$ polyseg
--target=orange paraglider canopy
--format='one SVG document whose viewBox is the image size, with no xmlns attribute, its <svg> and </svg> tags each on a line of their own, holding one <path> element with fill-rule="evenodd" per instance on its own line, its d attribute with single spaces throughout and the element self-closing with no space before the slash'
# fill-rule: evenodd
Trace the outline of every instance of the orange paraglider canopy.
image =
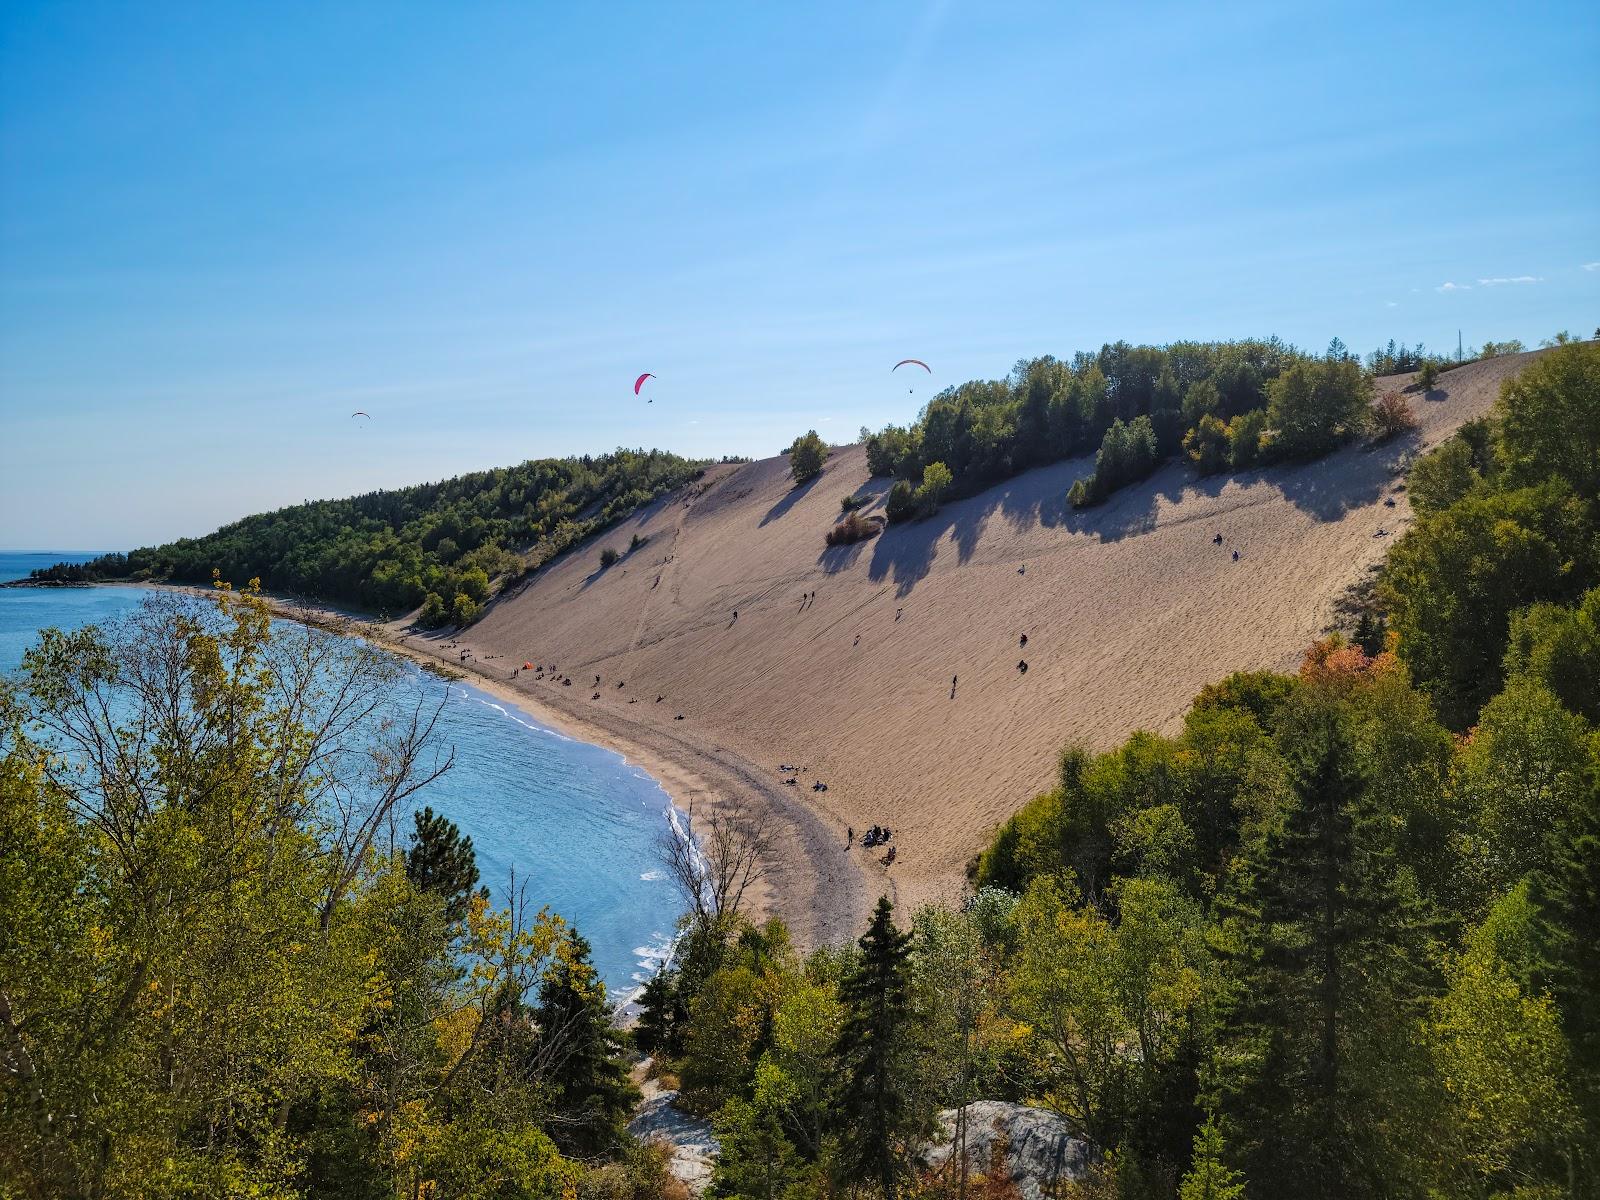
<svg viewBox="0 0 1600 1200">
<path fill-rule="evenodd" d="M 535 669 L 533 663 L 526 661 L 523 664 L 523 669 L 527 670 L 531 670 Z"/>
</svg>

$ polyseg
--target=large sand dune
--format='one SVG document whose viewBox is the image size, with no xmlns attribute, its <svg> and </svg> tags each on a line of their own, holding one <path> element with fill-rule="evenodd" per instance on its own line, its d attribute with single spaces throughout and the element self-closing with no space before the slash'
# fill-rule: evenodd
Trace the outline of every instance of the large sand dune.
<svg viewBox="0 0 1600 1200">
<path fill-rule="evenodd" d="M 1201 480 L 1177 464 L 1084 513 L 1066 506 L 1067 488 L 1093 464 L 1083 458 L 1036 470 L 854 547 L 824 548 L 844 494 L 868 491 L 879 508 L 888 482 L 869 479 L 860 446 L 835 450 L 819 480 L 792 489 L 786 458 L 715 468 L 691 488 L 649 508 L 500 601 L 461 640 L 479 654 L 557 665 L 572 687 L 522 674 L 514 688 L 661 768 L 682 767 L 680 788 L 746 792 L 772 805 L 784 860 L 774 899 L 806 940 L 844 935 L 881 890 L 912 903 L 959 889 L 965 863 L 999 822 L 1048 784 L 1063 742 L 1109 747 L 1137 728 L 1173 731 L 1198 688 L 1236 669 L 1294 667 L 1302 650 L 1330 621 L 1335 600 L 1374 566 L 1411 518 L 1404 491 L 1395 492 L 1405 461 L 1489 409 L 1503 379 L 1526 363 L 1525 354 L 1451 370 L 1431 395 L 1410 394 L 1420 432 L 1377 449 L 1351 447 L 1315 464 Z M 843 853 L 844 827 L 892 826 L 899 859 L 887 872 L 863 852 Z M 625 549 L 635 533 L 650 540 L 605 571 L 598 568 L 601 545 Z M 778 763 L 804 765 L 799 787 L 781 786 Z"/>
</svg>

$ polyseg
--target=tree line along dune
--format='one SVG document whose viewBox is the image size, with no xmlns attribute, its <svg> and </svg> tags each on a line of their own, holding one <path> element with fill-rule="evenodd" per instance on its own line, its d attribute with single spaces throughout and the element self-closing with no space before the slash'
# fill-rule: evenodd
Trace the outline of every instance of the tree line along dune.
<svg viewBox="0 0 1600 1200">
<path fill-rule="evenodd" d="M 870 475 L 863 446 L 833 447 L 820 474 L 796 487 L 786 457 L 716 466 L 505 593 L 457 640 L 478 658 L 544 668 L 515 676 L 515 689 L 577 720 L 601 725 L 621 741 L 739 762 L 743 782 L 822 818 L 843 854 L 846 827 L 890 826 L 898 855 L 890 867 L 855 849 L 866 884 L 846 889 L 853 924 L 880 890 L 912 904 L 957 892 L 970 858 L 1002 821 L 1051 781 L 1064 742 L 1105 749 L 1138 728 L 1172 732 L 1201 687 L 1236 669 L 1293 669 L 1307 645 L 1331 624 L 1340 598 L 1365 581 L 1412 517 L 1403 481 L 1407 463 L 1492 407 L 1503 383 L 1539 352 L 1490 358 L 1441 373 L 1432 390 L 1411 389 L 1413 374 L 1378 378 L 1376 392 L 1400 391 L 1416 428 L 1378 444 L 1352 444 L 1314 461 L 1197 478 L 1187 464 L 1171 463 L 1088 508 L 1073 508 L 1068 492 L 1095 468 L 1092 454 L 1033 469 L 864 541 L 828 546 L 844 496 L 858 497 L 862 517 L 881 516 L 892 481 Z M 812 847 L 779 876 L 779 908 L 791 913 L 840 900 L 832 865 Z"/>
</svg>

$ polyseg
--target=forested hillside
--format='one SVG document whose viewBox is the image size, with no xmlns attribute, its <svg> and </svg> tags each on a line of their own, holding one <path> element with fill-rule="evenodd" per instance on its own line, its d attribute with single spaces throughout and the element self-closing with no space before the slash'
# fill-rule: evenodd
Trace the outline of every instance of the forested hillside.
<svg viewBox="0 0 1600 1200">
<path fill-rule="evenodd" d="M 1357 641 L 1331 635 L 1308 648 L 1298 672 L 1235 674 L 1204 689 L 1174 737 L 1140 732 L 1109 753 L 1064 748 L 1055 785 L 1007 822 L 975 865 L 975 891 L 957 908 L 935 905 L 898 918 L 885 901 L 856 951 L 794 955 L 781 928 L 701 915 L 679 967 L 652 986 L 642 1037 L 677 1071 L 689 1102 L 715 1117 L 725 1147 L 713 1187 L 720 1196 L 762 1196 L 763 1180 L 784 1180 L 786 1197 L 828 1196 L 867 1182 L 875 1195 L 957 1195 L 965 1179 L 919 1177 L 912 1152 L 942 1109 L 993 1096 L 1050 1108 L 1087 1148 L 1091 1167 L 1060 1194 L 1133 1200 L 1259 1197 L 1576 1197 L 1600 1192 L 1600 555 L 1600 345 L 1558 349 L 1507 382 L 1494 414 L 1420 461 L 1413 477 L 1421 518 L 1395 548 Z M 992 1178 L 977 1195 L 1014 1195 Z"/>
<path fill-rule="evenodd" d="M 1179 342 L 1162 347 L 1109 344 L 1066 362 L 1049 357 L 1019 363 L 1005 381 L 971 381 L 940 393 L 911 425 L 861 433 L 873 473 L 901 477 L 886 508 L 891 521 L 925 515 L 937 499 L 968 495 L 1029 468 L 1099 448 L 1094 473 L 1071 492 L 1073 505 L 1090 505 L 1181 453 L 1204 475 L 1320 455 L 1363 433 L 1382 432 L 1380 410 L 1372 409 L 1372 374 L 1425 367 L 1432 373 L 1449 366 L 1445 360 L 1394 343 L 1369 355 L 1366 367 L 1337 340 L 1319 357 L 1272 338 L 1222 343 Z M 534 460 L 512 467 L 345 499 L 314 501 L 244 518 L 211 534 L 32 572 L 35 582 L 85 582 L 130 578 L 205 583 L 214 577 L 261 580 L 266 588 L 394 616 L 422 605 L 422 625 L 470 624 L 499 580 L 539 565 L 694 476 L 702 466 L 665 452 L 620 450 L 598 457 Z M 1514 352 L 1520 345 L 1489 343 L 1483 356 Z"/>
<path fill-rule="evenodd" d="M 923 515 L 935 499 L 966 496 L 1035 466 L 1095 451 L 1096 471 L 1072 490 L 1071 503 L 1080 508 L 1097 503 L 1120 486 L 1144 478 L 1174 456 L 1184 456 L 1203 475 L 1318 457 L 1365 432 L 1394 433 L 1371 408 L 1373 376 L 1423 370 L 1425 387 L 1455 363 L 1394 342 L 1361 360 L 1335 338 L 1322 356 L 1309 354 L 1275 338 L 1225 342 L 1176 342 L 1163 346 L 1108 344 L 1065 361 L 1050 356 L 1018 362 L 1006 379 L 967 382 L 934 396 L 913 424 L 860 431 L 873 474 L 899 477 L 887 509 L 891 521 Z M 1520 352 L 1520 342 L 1488 343 L 1474 358 Z M 938 488 L 924 477 L 931 466 Z"/>
<path fill-rule="evenodd" d="M 423 624 L 469 623 L 497 577 L 535 566 L 693 477 L 700 465 L 664 452 L 619 450 L 599 457 L 532 460 L 517 466 L 341 500 L 315 501 L 245 518 L 205 536 L 34 572 L 35 580 L 68 582 L 131 577 L 208 584 L 216 570 L 226 579 L 260 579 L 266 588 L 395 615 L 424 605 Z"/>
</svg>

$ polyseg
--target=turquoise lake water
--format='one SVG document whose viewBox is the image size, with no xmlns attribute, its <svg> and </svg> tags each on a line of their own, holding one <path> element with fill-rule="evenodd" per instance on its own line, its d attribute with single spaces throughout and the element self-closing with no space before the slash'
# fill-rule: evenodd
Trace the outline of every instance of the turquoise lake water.
<svg viewBox="0 0 1600 1200">
<path fill-rule="evenodd" d="M 615 753 L 567 738 L 474 687 L 442 681 L 407 663 L 409 692 L 396 696 L 397 707 L 416 697 L 416 689 L 448 699 L 439 723 L 440 740 L 456 750 L 456 767 L 416 799 L 451 817 L 473 840 L 483 881 L 502 904 L 512 869 L 535 905 L 546 905 L 576 925 L 593 947 L 595 963 L 617 1000 L 648 976 L 670 945 L 677 902 L 656 860 L 655 840 L 669 826 L 670 800 L 655 781 Z M 14 670 L 41 628 L 71 628 L 114 619 L 136 607 L 144 591 L 130 587 L 0 589 L 0 671 Z M 0 581 L 25 577 L 30 569 L 88 555 L 0 553 Z"/>
</svg>

